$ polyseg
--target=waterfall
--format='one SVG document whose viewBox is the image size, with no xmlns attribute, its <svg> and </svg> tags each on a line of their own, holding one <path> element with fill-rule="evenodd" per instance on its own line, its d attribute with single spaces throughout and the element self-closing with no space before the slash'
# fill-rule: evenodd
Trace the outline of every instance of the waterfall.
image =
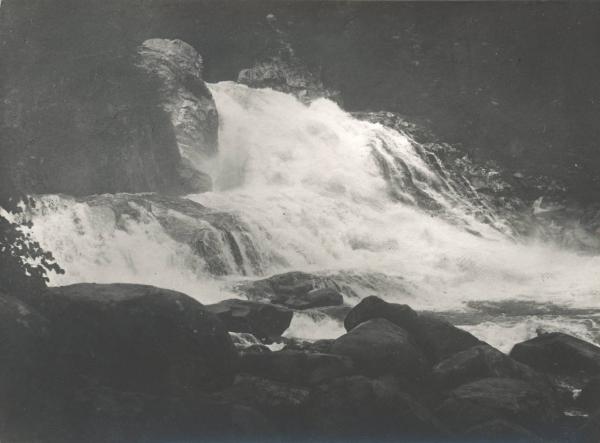
<svg viewBox="0 0 600 443">
<path fill-rule="evenodd" d="M 34 236 L 68 272 L 50 278 L 53 285 L 84 281 L 125 281 L 151 284 L 183 291 L 205 302 L 236 296 L 230 288 L 235 281 L 290 270 L 300 270 L 330 274 L 359 297 L 375 293 L 391 301 L 404 302 L 418 309 L 463 310 L 466 303 L 483 300 L 495 302 L 512 299 L 585 308 L 600 308 L 600 257 L 565 250 L 533 239 L 514 238 L 509 227 L 465 181 L 456 183 L 441 160 L 406 134 L 379 124 L 357 119 L 324 98 L 305 105 L 292 96 L 268 89 L 253 89 L 230 81 L 210 85 L 220 117 L 219 155 L 210 166 L 215 191 L 187 196 L 187 205 L 176 205 L 150 197 L 120 195 L 120 205 L 110 204 L 111 197 L 93 201 L 57 196 L 40 197 L 38 207 L 31 210 Z"/>
</svg>

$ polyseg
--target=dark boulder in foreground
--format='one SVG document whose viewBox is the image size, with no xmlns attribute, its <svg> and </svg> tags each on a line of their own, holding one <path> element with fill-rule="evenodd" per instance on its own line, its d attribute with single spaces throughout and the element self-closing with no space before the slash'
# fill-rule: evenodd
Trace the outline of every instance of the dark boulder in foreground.
<svg viewBox="0 0 600 443">
<path fill-rule="evenodd" d="M 48 342 L 49 326 L 47 320 L 22 301 L 0 292 L 0 439 L 4 440 L 14 429 L 29 427 L 40 407 L 43 399 L 36 398 L 43 386 L 43 376 L 50 357 L 46 351 Z"/>
<path fill-rule="evenodd" d="M 217 315 L 224 324 L 227 330 L 231 332 L 250 333 L 260 339 L 267 340 L 271 340 L 280 336 L 289 326 L 293 316 L 293 311 L 286 308 L 270 304 L 244 300 L 230 299 L 211 305 L 204 306 L 207 310 Z"/>
<path fill-rule="evenodd" d="M 388 320 L 379 318 L 362 323 L 344 335 L 335 340 L 331 348 L 331 353 L 348 356 L 353 359 L 361 373 L 368 375 L 375 375 L 392 374 L 414 379 L 423 377 L 427 369 L 427 363 L 424 356 L 416 345 L 408 332 Z"/>
<path fill-rule="evenodd" d="M 443 428 L 427 409 L 411 396 L 403 391 L 397 382 L 390 378 L 373 379 L 362 376 L 338 378 L 322 384 L 312 391 L 308 405 L 307 418 L 308 432 L 312 431 L 318 438 L 344 438 L 348 441 L 384 441 L 400 439 L 434 441 L 445 434 Z"/>
<path fill-rule="evenodd" d="M 440 406 L 436 412 L 440 419 L 450 427 L 458 431 L 465 431 L 469 428 L 493 420 L 501 419 L 521 425 L 529 429 L 546 429 L 559 418 L 559 412 L 556 408 L 551 396 L 528 383 L 521 380 L 506 378 L 487 378 L 463 385 L 450 392 L 447 398 Z"/>
<path fill-rule="evenodd" d="M 251 300 L 255 301 L 275 303 L 293 309 L 306 309 L 331 306 L 338 306 L 343 304 L 343 297 L 337 284 L 332 279 L 302 272 L 289 272 L 282 274 L 278 274 L 268 278 L 238 285 L 237 289 Z"/>
<path fill-rule="evenodd" d="M 600 374 L 600 347 L 564 333 L 555 332 L 542 334 L 537 337 L 515 345 L 510 353 L 511 357 L 541 372 L 556 374 L 573 374 L 582 373 L 592 375 Z"/>
<path fill-rule="evenodd" d="M 52 322 L 52 337 L 49 345 L 54 361 L 50 370 L 56 372 L 57 389 L 68 389 L 92 383 L 124 391 L 133 391 L 159 395 L 185 395 L 195 392 L 220 388 L 231 383 L 239 359 L 230 338 L 221 321 L 198 302 L 185 294 L 149 286 L 128 284 L 76 284 L 69 286 L 50 288 L 38 305 L 38 310 Z"/>
<path fill-rule="evenodd" d="M 246 373 L 278 381 L 299 385 L 314 385 L 333 378 L 351 375 L 355 372 L 353 363 L 350 358 L 339 355 L 288 350 L 267 353 L 242 352 L 240 370 Z"/>
<path fill-rule="evenodd" d="M 344 323 L 347 330 L 351 330 L 363 322 L 373 319 L 384 318 L 411 333 L 418 344 L 432 362 L 437 362 L 465 349 L 483 343 L 471 334 L 434 315 L 426 314 L 419 315 L 408 306 L 394 303 L 389 303 L 375 296 L 371 296 L 364 299 L 350 311 Z"/>
<path fill-rule="evenodd" d="M 344 326 L 348 332 L 360 324 L 371 319 L 378 318 L 384 318 L 401 327 L 409 331 L 414 331 L 417 326 L 417 313 L 407 305 L 389 303 L 375 296 L 370 296 L 364 298 L 349 312 L 344 321 Z"/>
<path fill-rule="evenodd" d="M 48 433 L 44 433 L 42 441 L 103 443 L 107 442 L 172 441 L 214 441 L 247 438 L 260 440 L 263 436 L 272 434 L 273 430 L 267 419 L 255 409 L 236 403 L 217 400 L 202 396 L 191 399 L 172 397 L 158 396 L 136 392 L 130 392 L 101 387 L 91 387 L 77 392 L 65 407 L 64 416 L 70 420 L 50 429 Z"/>
<path fill-rule="evenodd" d="M 450 389 L 465 383 L 479 379 L 495 377 L 528 380 L 534 382 L 543 381 L 543 377 L 527 366 L 512 359 L 498 350 L 486 344 L 482 344 L 457 353 L 437 364 L 432 370 L 432 378 L 437 388 Z"/>
</svg>

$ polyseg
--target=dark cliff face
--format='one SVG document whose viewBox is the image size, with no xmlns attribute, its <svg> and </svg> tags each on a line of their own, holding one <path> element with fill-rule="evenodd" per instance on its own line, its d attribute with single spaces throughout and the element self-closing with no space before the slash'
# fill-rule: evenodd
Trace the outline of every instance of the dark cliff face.
<svg viewBox="0 0 600 443">
<path fill-rule="evenodd" d="M 93 60 L 112 59 L 149 38 L 178 38 L 194 46 L 204 57 L 207 81 L 236 80 L 239 71 L 276 54 L 286 43 L 329 88 L 340 90 L 347 110 L 389 110 L 401 113 L 432 130 L 443 140 L 460 145 L 477 159 L 499 161 L 506 169 L 527 174 L 543 174 L 565 181 L 576 199 L 595 200 L 599 192 L 597 142 L 600 135 L 600 23 L 600 4 L 588 2 L 449 3 L 423 2 L 334 2 L 162 0 L 135 1 L 27 2 L 5 0 L 0 12 L 3 20 L 3 49 L 11 48 L 8 59 L 6 90 L 41 96 L 50 90 L 70 101 L 71 86 L 53 87 L 75 67 L 86 66 Z M 131 94 L 140 95 L 134 84 Z M 41 130 L 32 135 L 47 136 Z"/>
<path fill-rule="evenodd" d="M 48 193 L 60 192 L 78 195 L 123 191 L 135 192 L 144 191 L 181 192 L 185 190 L 178 175 L 179 153 L 173 128 L 168 115 L 163 109 L 158 92 L 161 82 L 135 65 L 136 50 L 132 40 L 127 37 L 128 16 L 119 16 L 97 2 L 32 2 L 7 2 L 2 5 L 2 51 L 4 80 L 2 86 L 2 151 L 5 168 L 16 188 L 25 192 Z"/>
</svg>

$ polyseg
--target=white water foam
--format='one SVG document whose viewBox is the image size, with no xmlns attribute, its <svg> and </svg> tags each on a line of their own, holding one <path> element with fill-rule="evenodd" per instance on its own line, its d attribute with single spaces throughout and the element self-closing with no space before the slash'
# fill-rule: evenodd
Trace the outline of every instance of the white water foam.
<svg viewBox="0 0 600 443">
<path fill-rule="evenodd" d="M 230 82 L 210 85 L 220 116 L 220 155 L 212 170 L 216 191 L 187 197 L 206 206 L 235 214 L 248 226 L 249 233 L 262 261 L 260 268 L 267 274 L 291 270 L 322 271 L 339 276 L 360 296 L 377 294 L 391 301 L 405 302 L 418 309 L 460 309 L 464 301 L 516 299 L 543 301 L 578 307 L 600 308 L 600 257 L 580 254 L 534 241 L 514 240 L 492 215 L 490 224 L 479 221 L 482 209 L 460 194 L 457 187 L 425 162 L 423 149 L 406 135 L 383 126 L 355 119 L 332 102 L 322 98 L 306 106 L 291 96 L 267 89 L 258 90 Z M 117 222 L 111 212 L 56 198 L 56 205 L 34 214 L 34 237 L 51 252 L 68 272 L 63 276 L 52 276 L 52 283 L 127 281 L 157 285 L 183 291 L 205 303 L 233 296 L 226 284 L 240 275 L 217 278 L 209 274 L 203 261 L 186 245 L 173 240 L 152 217 Z M 322 339 L 343 332 L 338 326 L 297 316 L 292 328 L 296 335 Z M 433 202 L 433 210 L 423 210 Z"/>
</svg>

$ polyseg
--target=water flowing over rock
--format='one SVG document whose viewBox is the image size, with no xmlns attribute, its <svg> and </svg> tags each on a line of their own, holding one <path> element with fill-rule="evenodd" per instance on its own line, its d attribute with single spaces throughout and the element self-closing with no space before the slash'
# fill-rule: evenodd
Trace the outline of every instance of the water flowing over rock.
<svg viewBox="0 0 600 443">
<path fill-rule="evenodd" d="M 163 109 L 170 114 L 181 156 L 179 173 L 191 192 L 201 192 L 213 188 L 208 169 L 210 160 L 215 156 L 218 150 L 218 115 L 212 95 L 202 79 L 203 59 L 192 46 L 180 40 L 151 39 L 145 41 L 139 48 L 139 66 L 160 79 L 161 83 L 160 91 Z"/>
<path fill-rule="evenodd" d="M 292 310 L 271 304 L 241 300 L 232 299 L 230 300 L 225 300 L 216 304 L 206 306 L 206 309 L 215 314 L 221 319 L 229 332 L 250 333 L 258 338 L 270 341 L 281 336 L 285 330 L 289 327 L 293 314 Z"/>
<path fill-rule="evenodd" d="M 268 60 L 256 63 L 253 67 L 244 69 L 239 73 L 237 81 L 248 86 L 255 88 L 269 88 L 294 95 L 300 100 L 305 103 L 309 103 L 314 100 L 320 98 L 326 98 L 338 103 L 342 104 L 341 94 L 337 91 L 331 90 L 325 87 L 319 78 L 307 69 L 305 65 L 298 60 L 286 61 L 279 57 L 275 57 Z"/>
<path fill-rule="evenodd" d="M 290 272 L 284 274 L 280 274 L 264 279 L 238 285 L 237 290 L 253 300 L 260 301 L 268 301 L 272 303 L 282 305 L 292 309 L 306 309 L 331 306 L 337 306 L 343 304 L 343 297 L 340 292 L 340 287 L 332 278 L 300 272 Z"/>
</svg>

